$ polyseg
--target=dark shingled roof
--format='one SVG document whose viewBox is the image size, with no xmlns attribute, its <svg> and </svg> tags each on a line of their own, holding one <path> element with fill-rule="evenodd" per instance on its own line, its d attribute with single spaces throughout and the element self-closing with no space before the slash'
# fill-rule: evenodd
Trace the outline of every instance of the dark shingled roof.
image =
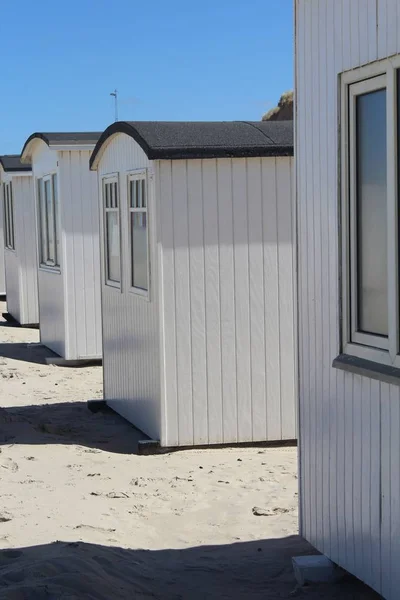
<svg viewBox="0 0 400 600">
<path fill-rule="evenodd" d="M 4 171 L 8 172 L 31 171 L 31 164 L 23 164 L 20 159 L 20 155 L 4 155 L 0 157 L 0 163 Z"/>
<path fill-rule="evenodd" d="M 293 155 L 293 122 L 249 122 L 245 121 L 225 122 L 146 122 L 117 122 L 109 126 L 102 134 L 95 147 L 90 160 L 90 166 L 95 168 L 96 158 L 106 140 L 111 136 L 117 133 L 124 133 L 132 137 L 141 147 L 150 159 L 182 159 L 232 157 L 289 156 Z"/>
<path fill-rule="evenodd" d="M 101 132 L 36 132 L 29 136 L 25 143 L 20 156 L 23 157 L 25 151 L 30 143 L 35 139 L 42 139 L 48 146 L 69 145 L 96 144 L 101 135 Z"/>
</svg>

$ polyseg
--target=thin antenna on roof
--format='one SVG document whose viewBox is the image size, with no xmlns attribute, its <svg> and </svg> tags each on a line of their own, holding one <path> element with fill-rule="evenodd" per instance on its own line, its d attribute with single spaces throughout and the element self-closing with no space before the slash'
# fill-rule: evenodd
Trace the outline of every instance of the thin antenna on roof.
<svg viewBox="0 0 400 600">
<path fill-rule="evenodd" d="M 113 92 L 109 95 L 114 97 L 115 105 L 115 122 L 119 121 L 118 120 L 118 92 L 116 88 Z"/>
</svg>

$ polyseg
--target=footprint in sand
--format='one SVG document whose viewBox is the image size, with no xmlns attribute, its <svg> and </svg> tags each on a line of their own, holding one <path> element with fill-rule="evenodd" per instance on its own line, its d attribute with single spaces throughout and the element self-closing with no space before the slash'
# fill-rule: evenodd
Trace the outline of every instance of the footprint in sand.
<svg viewBox="0 0 400 600">
<path fill-rule="evenodd" d="M 0 457 L 0 468 L 3 468 L 11 471 L 12 472 L 16 472 L 20 469 L 19 468 L 18 464 L 16 462 L 12 461 L 12 459 L 4 457 Z"/>
<path fill-rule="evenodd" d="M 102 533 L 111 533 L 116 531 L 116 529 L 114 528 L 105 528 L 94 526 L 82 524 L 78 525 L 73 528 L 79 530 L 85 529 L 84 530 L 101 532 Z"/>
<path fill-rule="evenodd" d="M 0 515 L 0 524 L 8 522 L 12 520 L 12 515 L 9 513 L 5 512 L 1 512 Z"/>
<path fill-rule="evenodd" d="M 15 559 L 20 557 L 23 553 L 22 551 L 14 550 L 7 550 L 0 552 L 0 558 Z"/>
<path fill-rule="evenodd" d="M 289 512 L 289 509 L 279 507 L 271 509 L 267 508 L 253 507 L 252 511 L 253 515 L 258 516 L 276 516 L 279 514 L 284 514 Z"/>
<path fill-rule="evenodd" d="M 17 422 L 23 422 L 26 420 L 21 417 L 14 415 L 10 412 L 4 409 L 0 408 L 0 423 L 3 424 L 7 424 Z"/>
<path fill-rule="evenodd" d="M 130 498 L 128 494 L 124 492 L 117 492 L 113 491 L 108 493 L 104 493 L 94 491 L 90 493 L 90 495 L 95 496 L 101 496 L 112 499 L 125 499 Z"/>
</svg>

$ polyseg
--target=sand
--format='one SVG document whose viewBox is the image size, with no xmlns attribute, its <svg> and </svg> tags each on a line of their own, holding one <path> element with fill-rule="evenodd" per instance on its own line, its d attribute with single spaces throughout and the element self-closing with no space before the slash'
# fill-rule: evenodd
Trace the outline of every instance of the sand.
<svg viewBox="0 0 400 600">
<path fill-rule="evenodd" d="M 312 599 L 364 599 L 377 597 L 359 582 L 350 580 L 334 586 L 314 587 L 298 592 L 291 566 L 291 556 L 314 551 L 298 536 L 297 453 L 296 448 L 194 450 L 155 456 L 138 456 L 135 452 L 140 433 L 111 411 L 94 414 L 87 410 L 86 400 L 102 397 L 102 367 L 63 368 L 44 365 L 46 349 L 38 344 L 38 331 L 11 327 L 0 321 L 0 599 L 15 600 L 70 599 L 131 599 L 194 600 L 213 599 L 248 600 L 288 598 L 300 594 Z"/>
</svg>

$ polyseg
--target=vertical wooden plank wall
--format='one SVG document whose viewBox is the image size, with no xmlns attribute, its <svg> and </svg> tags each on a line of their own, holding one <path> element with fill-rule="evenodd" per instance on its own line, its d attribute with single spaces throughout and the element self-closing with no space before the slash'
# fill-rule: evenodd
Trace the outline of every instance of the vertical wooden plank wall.
<svg viewBox="0 0 400 600">
<path fill-rule="evenodd" d="M 184 161 L 159 161 L 159 218 L 161 291 L 163 411 L 166 417 L 161 439 L 163 445 L 189 445 L 291 439 L 296 438 L 294 315 L 294 279 L 293 158 L 251 158 Z"/>
<path fill-rule="evenodd" d="M 89 358 L 100 358 L 102 354 L 101 326 L 100 279 L 99 216 L 99 209 L 97 179 L 96 173 L 89 170 L 90 151 L 65 151 L 60 153 L 59 162 L 59 187 L 64 245 L 65 267 L 63 271 L 65 284 L 66 328 L 66 358 L 72 359 Z"/>
<path fill-rule="evenodd" d="M 16 228 L 15 234 L 16 252 L 18 260 L 19 284 L 20 319 L 19 320 L 21 324 L 35 324 L 39 322 L 37 271 L 36 236 L 34 195 L 33 188 L 33 176 L 15 176 L 11 179 L 13 180 L 15 224 Z"/>
<path fill-rule="evenodd" d="M 4 250 L 4 222 L 3 209 L 0 212 L 0 295 L 4 295 L 6 292 L 5 271 Z M 0 194 L 0 198 L 1 204 L 3 201 L 3 197 L 1 192 Z"/>
<path fill-rule="evenodd" d="M 38 269 L 38 287 L 39 309 L 40 337 L 41 343 L 48 347 L 61 356 L 65 356 L 65 323 L 64 284 L 63 271 L 64 265 L 62 259 L 61 264 L 61 272 L 52 271 L 41 268 Z M 57 153 L 50 149 L 45 142 L 38 140 L 33 153 L 33 167 L 35 207 L 35 227 L 37 223 L 37 179 L 52 173 L 58 172 L 57 157 Z M 65 242 L 62 236 L 62 245 Z"/>
<path fill-rule="evenodd" d="M 296 0 L 296 94 L 297 98 L 296 149 L 296 175 L 298 223 L 299 319 L 301 519 L 302 534 L 322 552 L 390 599 L 398 598 L 399 578 L 397 563 L 400 556 L 400 476 L 400 435 L 399 388 L 333 369 L 330 365 L 339 352 L 338 169 L 338 74 L 400 51 L 400 7 L 396 0 Z"/>
<path fill-rule="evenodd" d="M 102 295 L 104 394 L 106 400 L 111 407 L 151 437 L 158 440 L 161 427 L 161 390 L 160 369 L 159 298 L 158 248 L 156 234 L 157 215 L 155 204 L 155 183 L 153 179 L 148 179 L 148 208 L 150 267 L 151 271 L 149 300 L 130 292 L 129 222 L 128 213 L 128 173 L 133 170 L 146 168 L 153 172 L 153 166 L 143 151 L 132 138 L 124 134 L 120 134 L 111 139 L 104 152 L 98 171 L 99 199 L 99 207 L 102 206 L 101 180 L 105 175 L 116 174 L 119 180 L 119 195 L 120 203 L 122 262 L 122 284 L 120 290 L 104 284 L 104 234 L 102 212 L 100 208 L 101 222 L 100 232 L 101 250 L 101 285 Z M 163 212 L 166 229 L 171 223 L 171 216 Z M 170 362 L 172 355 L 167 354 L 165 360 Z M 173 368 L 173 363 L 168 362 L 167 369 Z M 168 418 L 174 419 L 171 413 Z M 171 411 L 175 410 L 171 404 Z"/>
</svg>

